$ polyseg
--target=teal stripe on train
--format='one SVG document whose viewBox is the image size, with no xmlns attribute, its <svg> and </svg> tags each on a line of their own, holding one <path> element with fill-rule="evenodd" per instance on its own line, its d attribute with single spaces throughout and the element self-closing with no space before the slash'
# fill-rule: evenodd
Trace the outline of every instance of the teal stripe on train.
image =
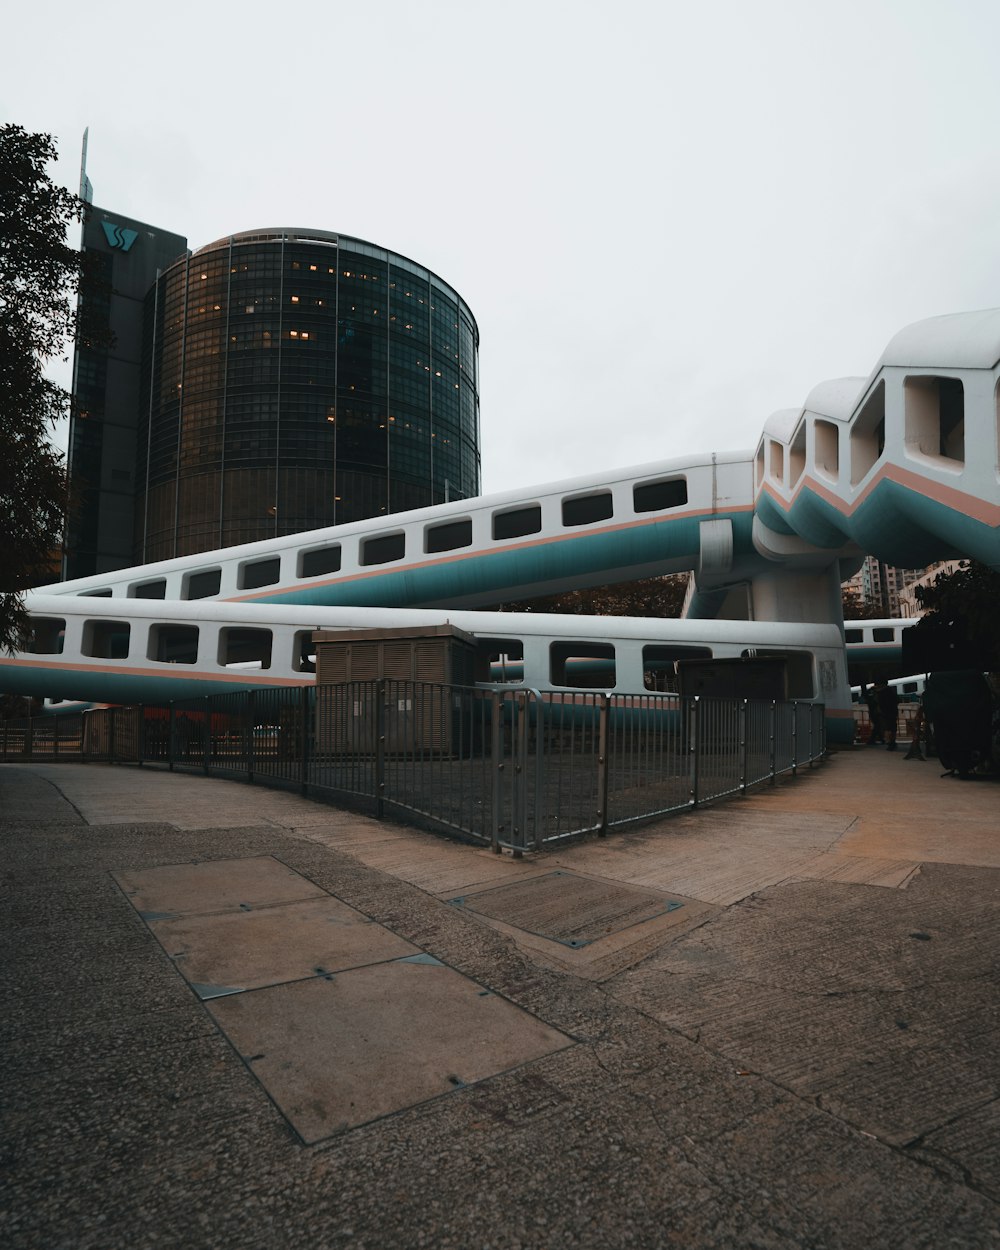
<svg viewBox="0 0 1000 1250">
<path fill-rule="evenodd" d="M 734 550 L 740 555 L 752 552 L 752 515 L 746 511 L 693 517 L 662 518 L 645 525 L 612 531 L 554 538 L 526 548 L 496 549 L 438 562 L 419 568 L 378 571 L 378 575 L 332 582 L 321 586 L 300 586 L 275 594 L 261 594 L 259 602 L 324 606 L 367 606 L 400 607 L 432 606 L 474 596 L 495 601 L 548 593 L 551 582 L 589 577 L 603 570 L 609 579 L 628 580 L 630 567 L 675 563 L 678 569 L 693 567 L 699 554 L 700 521 L 707 519 L 731 519 L 734 532 Z"/>
</svg>

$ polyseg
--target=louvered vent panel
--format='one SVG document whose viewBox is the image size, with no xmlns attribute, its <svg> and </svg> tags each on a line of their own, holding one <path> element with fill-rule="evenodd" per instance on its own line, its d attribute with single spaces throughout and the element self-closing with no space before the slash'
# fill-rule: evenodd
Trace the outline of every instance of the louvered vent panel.
<svg viewBox="0 0 1000 1250">
<path fill-rule="evenodd" d="M 435 682 L 444 682 L 448 680 L 447 661 L 447 642 L 442 639 L 427 639 L 414 642 L 414 662 L 415 675 L 420 681 Z"/>
<path fill-rule="evenodd" d="M 348 646 L 338 646 L 324 645 L 317 648 L 317 684 L 324 684 L 342 683 L 348 680 L 348 671 L 350 650 Z"/>
<path fill-rule="evenodd" d="M 413 675 L 413 645 L 409 639 L 401 640 L 387 640 L 382 644 L 384 649 L 383 668 L 383 676 L 400 679 L 410 679 Z"/>
<path fill-rule="evenodd" d="M 349 676 L 350 681 L 365 681 L 374 680 L 381 676 L 380 667 L 380 650 L 381 644 L 376 640 L 356 642 L 350 645 L 351 657 Z"/>
</svg>

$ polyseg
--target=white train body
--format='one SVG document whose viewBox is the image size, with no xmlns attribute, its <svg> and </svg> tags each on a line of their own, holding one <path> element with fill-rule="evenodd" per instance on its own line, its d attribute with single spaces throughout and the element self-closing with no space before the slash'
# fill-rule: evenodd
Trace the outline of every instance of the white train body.
<svg viewBox="0 0 1000 1250">
<path fill-rule="evenodd" d="M 86 699 L 99 687 L 108 701 L 151 703 L 256 687 L 309 684 L 313 679 L 313 631 L 421 627 L 450 623 L 477 639 L 484 676 L 503 657 L 517 657 L 516 680 L 543 691 L 587 689 L 637 695 L 651 689 L 649 674 L 683 658 L 739 658 L 754 652 L 787 659 L 791 698 L 827 703 L 831 717 L 850 716 L 850 698 L 841 632 L 833 625 L 789 625 L 767 622 L 697 621 L 439 610 L 356 608 L 309 608 L 274 605 L 134 601 L 31 595 L 28 602 L 34 628 L 28 649 L 0 658 L 0 681 L 8 690 L 58 699 Z M 573 663 L 596 658 L 603 677 L 596 683 L 591 665 Z"/>
</svg>

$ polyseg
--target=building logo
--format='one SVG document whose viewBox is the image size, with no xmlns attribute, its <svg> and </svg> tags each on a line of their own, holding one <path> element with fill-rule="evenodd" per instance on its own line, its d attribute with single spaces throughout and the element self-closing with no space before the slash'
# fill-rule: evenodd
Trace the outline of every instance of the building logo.
<svg viewBox="0 0 1000 1250">
<path fill-rule="evenodd" d="M 103 220 L 101 224 L 109 246 L 127 253 L 134 243 L 138 236 L 138 232 L 114 224 Z"/>
</svg>

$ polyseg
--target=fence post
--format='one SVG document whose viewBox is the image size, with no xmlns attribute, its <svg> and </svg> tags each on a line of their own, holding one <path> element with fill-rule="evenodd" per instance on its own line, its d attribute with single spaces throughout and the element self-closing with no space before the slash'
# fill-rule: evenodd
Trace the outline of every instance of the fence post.
<svg viewBox="0 0 1000 1250">
<path fill-rule="evenodd" d="M 108 762 L 114 764 L 116 761 L 116 736 L 117 708 L 112 708 L 108 710 Z"/>
<path fill-rule="evenodd" d="M 385 703 L 386 680 L 380 677 L 375 684 L 376 738 L 375 779 L 376 815 L 379 820 L 384 819 L 385 768 L 385 732 L 386 728 Z"/>
<path fill-rule="evenodd" d="M 740 788 L 742 795 L 746 795 L 748 783 L 748 700 L 745 698 L 740 701 L 739 716 L 740 760 Z"/>
<path fill-rule="evenodd" d="M 537 852 L 541 850 L 545 840 L 545 815 L 547 811 L 545 777 L 546 757 L 545 736 L 547 732 L 547 706 L 537 689 L 532 689 L 526 696 L 526 706 L 529 699 L 535 710 L 534 788 L 533 820 L 534 824 L 534 847 Z"/>
<path fill-rule="evenodd" d="M 175 740 L 176 736 L 175 713 L 175 700 L 169 700 L 169 709 L 167 733 L 167 754 L 169 771 L 173 772 L 175 769 Z"/>
<path fill-rule="evenodd" d="M 526 771 L 528 742 L 530 730 L 527 692 L 518 691 L 515 698 L 517 733 L 512 745 L 512 763 L 514 768 L 513 791 L 513 819 L 516 823 L 512 825 L 511 836 L 514 858 L 521 858 L 526 844 L 527 801 Z"/>
<path fill-rule="evenodd" d="M 791 770 L 793 778 L 797 774 L 798 755 L 797 757 L 798 743 L 798 701 L 792 701 L 792 766 Z"/>
<path fill-rule="evenodd" d="M 137 707 L 136 750 L 137 762 L 140 767 L 143 765 L 145 752 L 145 727 L 144 706 L 141 702 Z"/>
<path fill-rule="evenodd" d="M 693 696 L 689 705 L 689 755 L 691 807 L 695 808 L 698 804 L 699 772 L 699 702 L 700 696 Z"/>
<path fill-rule="evenodd" d="M 308 791 L 309 775 L 309 754 L 311 721 L 310 714 L 310 692 L 312 688 L 308 686 L 302 686 L 299 707 L 299 718 L 300 722 L 298 739 L 300 746 L 300 789 L 302 794 L 306 795 Z"/>
<path fill-rule="evenodd" d="M 599 708 L 598 771 L 597 785 L 598 819 L 598 837 L 607 836 L 608 814 L 608 792 L 609 788 L 608 767 L 609 718 L 610 698 L 607 694 L 599 695 L 600 702 Z"/>
<path fill-rule="evenodd" d="M 254 779 L 254 755 L 256 708 L 255 690 L 251 689 L 245 692 L 245 737 L 244 741 L 246 773 L 248 782 L 252 783 Z M 208 718 L 208 727 L 210 732 L 211 722 L 210 712 Z"/>
<path fill-rule="evenodd" d="M 776 701 L 772 700 L 770 709 L 769 720 L 769 776 L 770 784 L 774 786 L 776 777 L 776 728 L 777 706 Z"/>
<path fill-rule="evenodd" d="M 497 854 L 502 853 L 499 836 L 502 831 L 501 814 L 502 806 L 503 738 L 503 723 L 501 713 L 503 692 L 494 690 L 491 694 L 491 775 L 492 803 L 491 848 Z"/>
</svg>

